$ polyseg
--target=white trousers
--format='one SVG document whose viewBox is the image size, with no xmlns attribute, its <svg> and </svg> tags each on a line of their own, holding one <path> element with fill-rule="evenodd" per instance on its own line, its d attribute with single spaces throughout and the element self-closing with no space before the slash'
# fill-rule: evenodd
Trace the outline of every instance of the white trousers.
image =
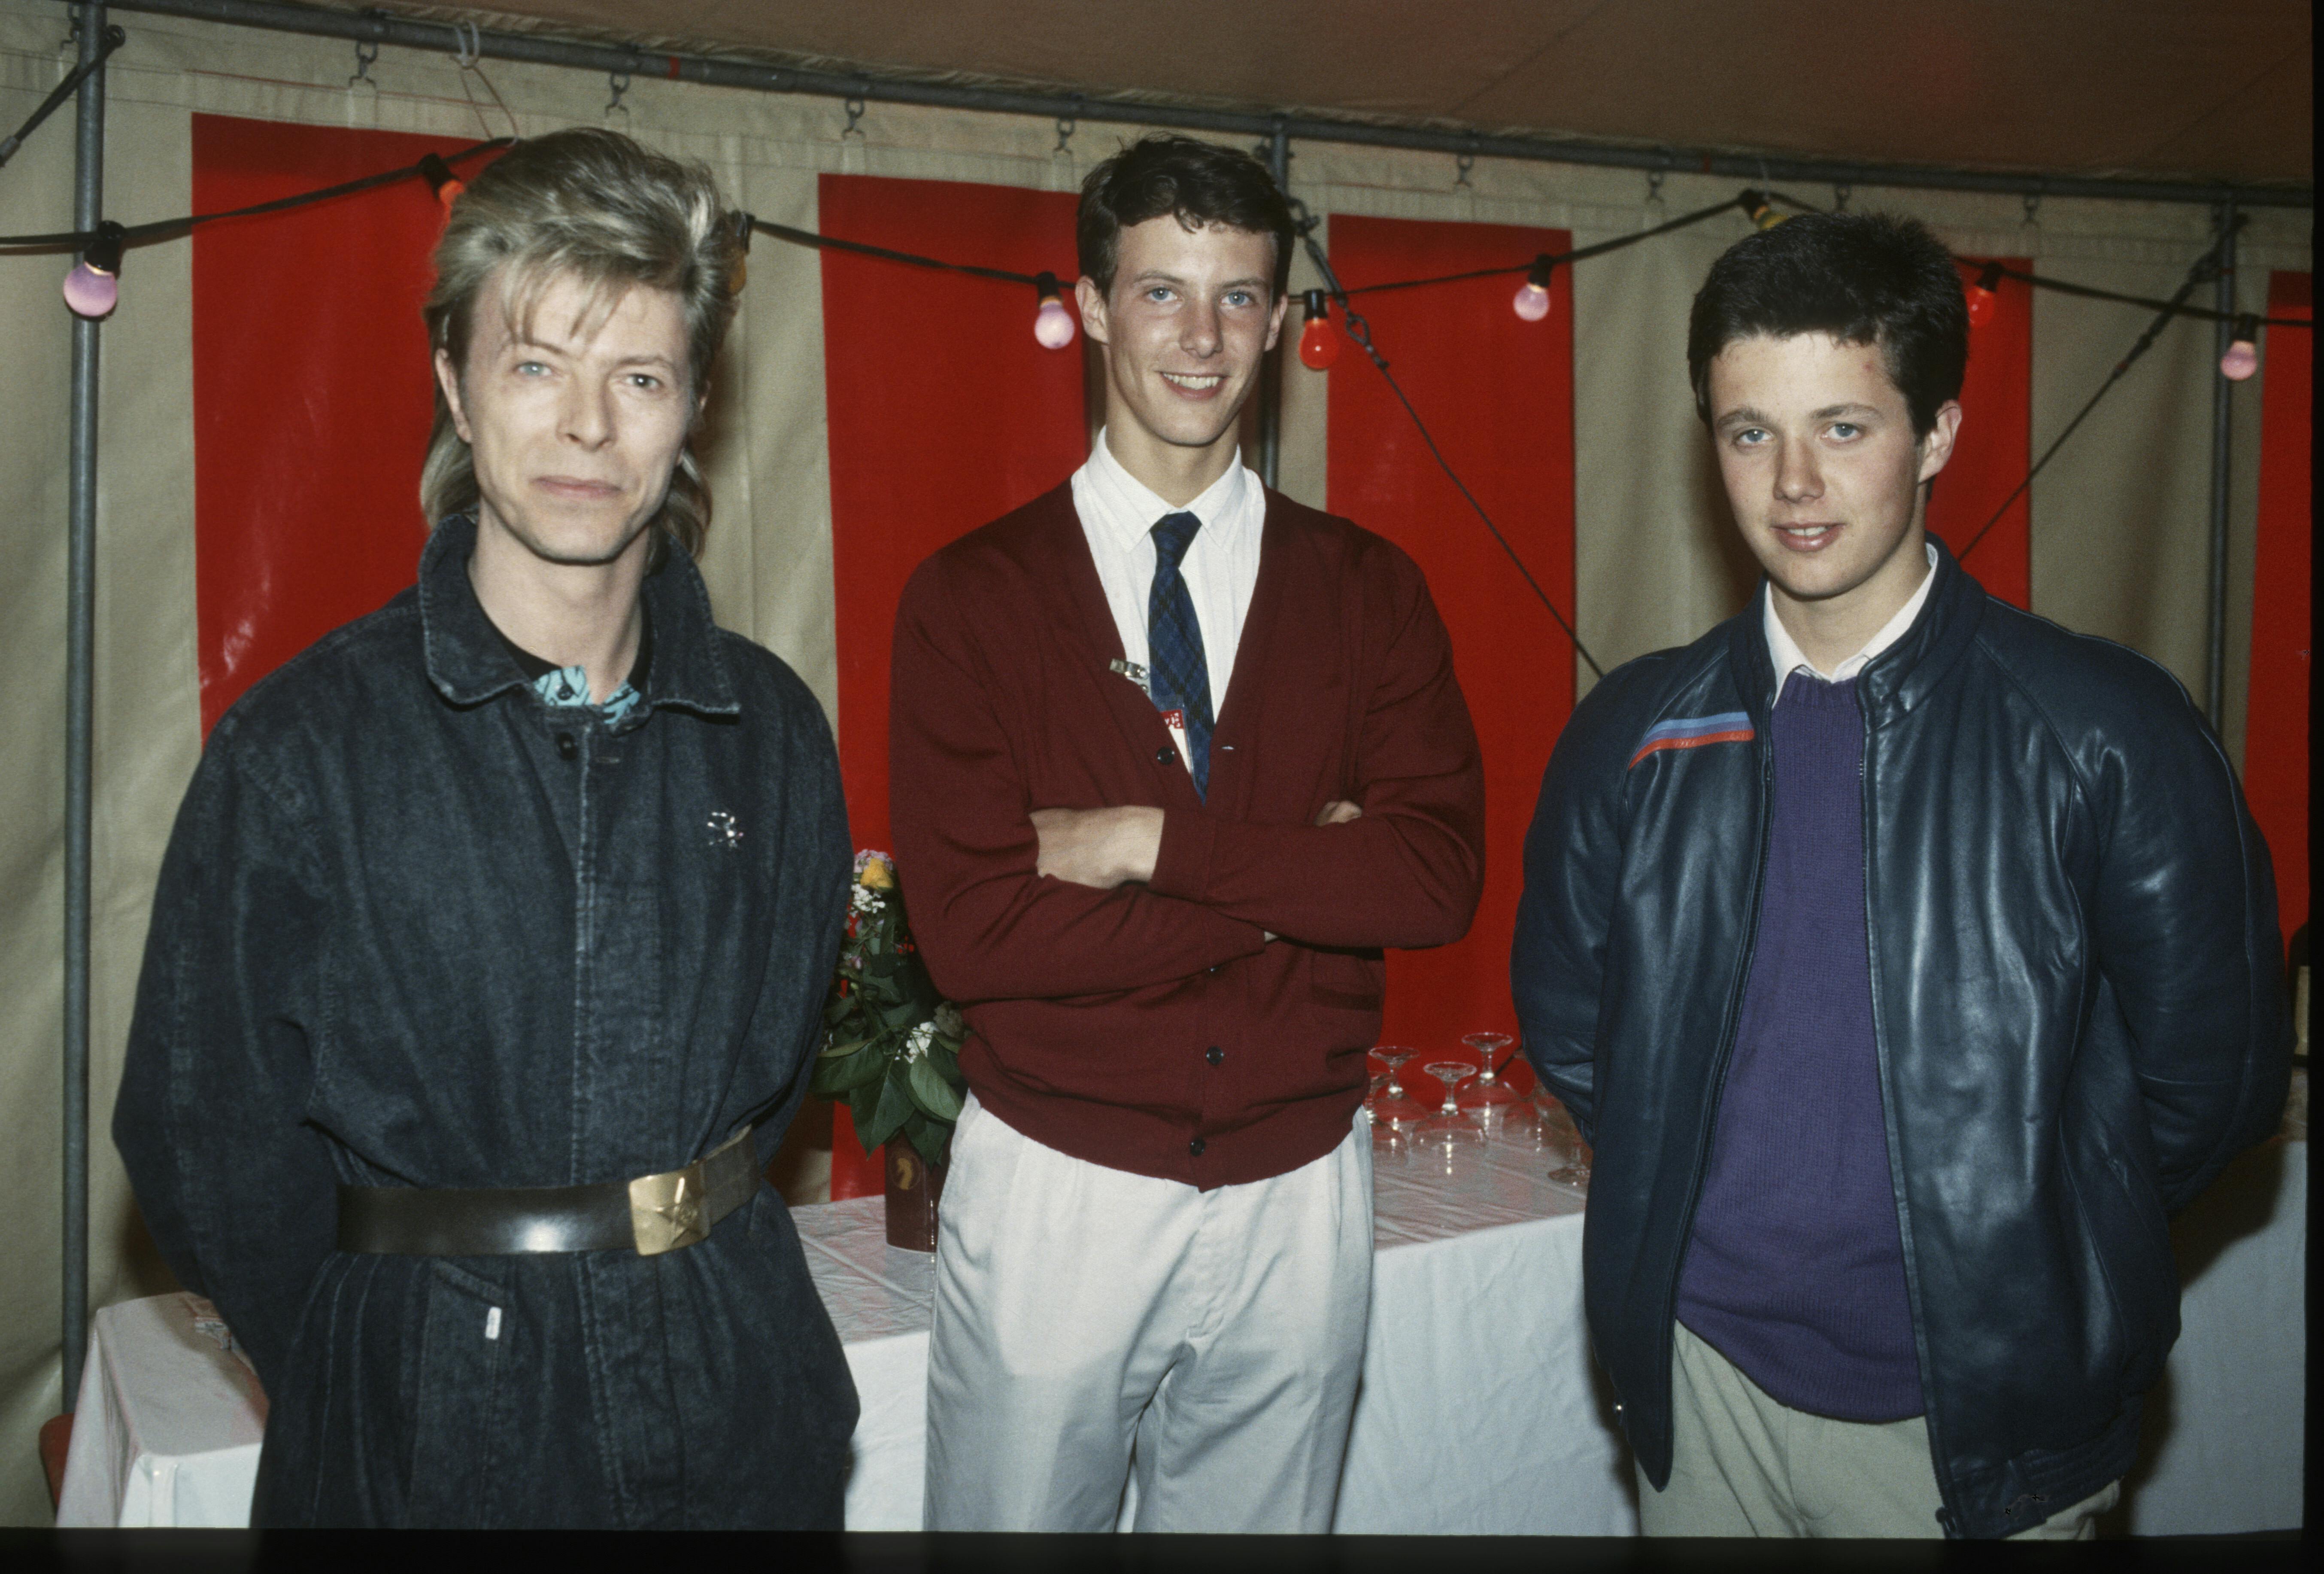
<svg viewBox="0 0 2324 1574">
<path fill-rule="evenodd" d="M 971 1098 L 954 1130 L 940 1217 L 929 1366 L 925 1525 L 931 1530 L 1093 1532 L 1115 1529 L 1134 1472 L 1136 1531 L 1323 1532 L 1330 1527 L 1363 1352 L 1373 1255 L 1370 1145 L 1361 1121 L 1333 1153 L 1280 1177 L 1206 1191 L 1072 1158 L 1017 1133 Z"/>
</svg>

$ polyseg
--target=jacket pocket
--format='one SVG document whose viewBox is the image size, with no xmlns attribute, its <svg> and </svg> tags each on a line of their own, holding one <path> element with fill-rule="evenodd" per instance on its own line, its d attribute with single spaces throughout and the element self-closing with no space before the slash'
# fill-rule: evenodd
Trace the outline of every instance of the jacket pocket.
<svg viewBox="0 0 2324 1574">
<path fill-rule="evenodd" d="M 485 1526 L 495 1523 L 499 1473 L 509 1464 L 503 1412 L 519 1332 L 506 1290 L 439 1258 L 429 1263 L 410 1464 L 409 1523 L 414 1527 L 451 1528 Z"/>
<path fill-rule="evenodd" d="M 2073 1180 L 2084 1217 L 2085 1249 L 2096 1264 L 2114 1311 L 2116 1345 L 2090 1372 L 2095 1378 L 2118 1373 L 2123 1397 L 2143 1392 L 2158 1379 L 2179 1328 L 2177 1273 L 2170 1245 L 2167 1220 L 2154 1185 L 2117 1153 L 2103 1148 L 2080 1167 Z"/>
</svg>

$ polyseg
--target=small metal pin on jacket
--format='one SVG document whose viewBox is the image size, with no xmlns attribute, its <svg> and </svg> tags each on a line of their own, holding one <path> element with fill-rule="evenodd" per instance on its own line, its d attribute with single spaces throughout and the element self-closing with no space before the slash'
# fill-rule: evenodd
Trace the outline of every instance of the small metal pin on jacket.
<svg viewBox="0 0 2324 1574">
<path fill-rule="evenodd" d="M 1109 671 L 1125 677 L 1136 684 L 1151 698 L 1151 690 L 1148 671 L 1145 666 L 1117 657 L 1109 662 Z"/>
</svg>

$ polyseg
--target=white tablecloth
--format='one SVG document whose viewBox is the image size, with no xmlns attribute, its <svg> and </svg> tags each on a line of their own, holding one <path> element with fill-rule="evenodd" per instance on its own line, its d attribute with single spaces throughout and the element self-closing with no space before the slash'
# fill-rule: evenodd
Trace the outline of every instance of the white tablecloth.
<svg viewBox="0 0 2324 1574">
<path fill-rule="evenodd" d="M 109 1306 L 95 1314 L 57 1513 L 59 1527 L 238 1526 L 246 1524 L 267 1404 L 254 1373 L 227 1346 L 227 1331 L 207 1300 L 181 1292 Z"/>
<path fill-rule="evenodd" d="M 1545 1179 L 1554 1158 L 1534 1144 L 1527 1110 L 1483 1147 L 1425 1144 L 1408 1157 L 1375 1153 L 1376 1261 L 1371 1330 L 1334 1528 L 1345 1532 L 1461 1531 L 1618 1535 L 1636 1530 L 1620 1449 L 1594 1388 L 1580 1303 L 1581 1192 Z M 845 1507 L 851 1530 L 918 1530 L 923 1498 L 927 1352 L 934 1258 L 885 1245 L 880 1198 L 794 1209 L 818 1287 L 844 1341 L 862 1406 Z"/>
<path fill-rule="evenodd" d="M 1519 1130 L 1484 1149 L 1380 1158 L 1376 1171 L 1378 1262 L 1372 1329 L 1334 1528 L 1346 1532 L 1628 1534 L 1636 1527 L 1628 1466 L 1588 1357 L 1580 1305 L 1581 1198 L 1545 1178 L 1550 1162 Z M 2187 1283 L 2183 1334 L 2148 1410 L 2146 1448 L 2128 1483 L 2126 1529 L 2147 1535 L 2297 1528 L 2301 1510 L 2307 1143 L 2278 1141 L 2242 1157 L 2173 1228 Z M 242 1364 L 196 1326 L 208 1304 L 181 1294 L 115 1306 L 97 1314 L 59 1514 L 60 1525 L 244 1523 L 265 1403 Z M 862 1403 L 845 1507 L 851 1529 L 918 1529 L 923 1481 L 926 1349 L 932 1258 L 885 1246 L 878 1198 L 795 1209 L 811 1269 L 842 1336 Z"/>
</svg>

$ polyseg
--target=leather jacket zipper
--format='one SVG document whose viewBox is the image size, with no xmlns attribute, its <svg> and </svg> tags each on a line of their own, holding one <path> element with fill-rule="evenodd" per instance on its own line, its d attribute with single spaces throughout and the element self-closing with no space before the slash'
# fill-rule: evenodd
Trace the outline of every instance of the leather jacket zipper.
<svg viewBox="0 0 2324 1574">
<path fill-rule="evenodd" d="M 1712 1090 L 1698 1137 L 1697 1150 L 1686 1199 L 1680 1246 L 1665 1295 L 1665 1322 L 1675 1321 L 1675 1301 L 1716 1128 L 1718 1109 L 1723 1098 L 1724 1077 L 1739 1024 L 1739 1013 L 1756 947 L 1759 914 L 1771 835 L 1772 772 L 1772 736 L 1760 748 L 1761 773 L 1757 844 L 1746 930 L 1732 979 L 1711 1077 Z M 1663 1368 L 1667 1375 L 1667 1351 Z"/>
<path fill-rule="evenodd" d="M 1893 1195 L 1898 1217 L 1900 1252 L 1904 1259 L 1908 1301 L 1923 1395 L 1924 1419 L 1932 1434 L 1932 1468 L 1940 1488 L 1941 1505 L 1936 1517 L 1949 1534 L 1957 1533 L 1950 1475 L 1934 1445 L 1938 1430 L 1932 1414 L 1927 1364 L 1923 1358 L 1926 1336 L 1916 1274 L 1911 1258 L 1909 1210 L 1897 1153 L 1893 1084 L 1878 988 L 1871 988 L 1872 1021 L 1877 1071 L 1883 1109 L 1883 1129 Z M 1859 768 L 1859 805 L 1864 835 L 1865 920 L 1868 975 L 1876 976 L 1880 956 L 1873 895 L 1874 790 L 1870 768 L 1873 749 L 1872 721 L 1859 684 L 1858 700 L 1863 736 Z"/>
</svg>

